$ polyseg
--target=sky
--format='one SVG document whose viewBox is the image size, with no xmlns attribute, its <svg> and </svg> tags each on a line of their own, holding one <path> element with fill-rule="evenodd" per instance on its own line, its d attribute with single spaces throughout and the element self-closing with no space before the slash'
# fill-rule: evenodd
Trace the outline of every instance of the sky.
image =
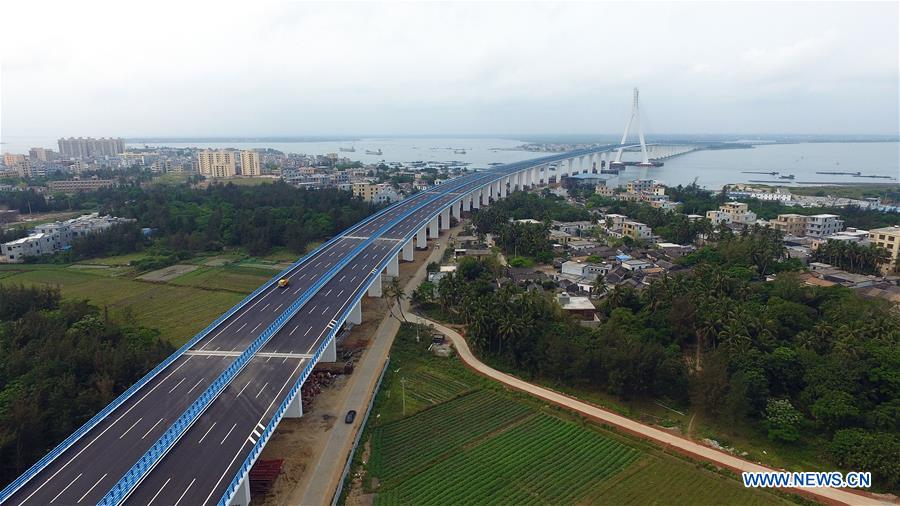
<svg viewBox="0 0 900 506">
<path fill-rule="evenodd" d="M 640 87 L 644 131 L 661 134 L 900 134 L 899 2 L 604 3 L 534 3 L 512 2 L 419 3 L 134 1 L 26 1 L 0 2 L 0 138 L 82 136 L 168 137 L 349 135 L 546 134 L 615 133 L 622 131 L 630 109 L 632 87 Z"/>
</svg>

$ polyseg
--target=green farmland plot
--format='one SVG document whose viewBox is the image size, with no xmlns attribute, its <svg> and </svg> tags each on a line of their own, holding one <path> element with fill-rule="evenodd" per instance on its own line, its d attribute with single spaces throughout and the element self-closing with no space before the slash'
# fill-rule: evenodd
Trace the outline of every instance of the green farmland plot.
<svg viewBox="0 0 900 506">
<path fill-rule="evenodd" d="M 373 457 L 370 465 L 376 475 L 386 484 L 394 482 L 429 465 L 468 443 L 500 429 L 527 414 L 530 410 L 523 405 L 488 391 L 480 390 L 425 410 L 412 417 L 380 426 L 373 433 Z"/>
<path fill-rule="evenodd" d="M 393 489 L 377 497 L 377 504 L 572 504 L 580 502 L 586 495 L 609 477 L 619 472 L 638 457 L 638 451 L 573 423 L 539 413 L 476 446 L 455 453 L 444 461 L 412 477 Z"/>
<path fill-rule="evenodd" d="M 647 442 L 638 442 L 495 385 L 464 367 L 457 357 L 441 358 L 426 351 L 430 342 L 416 342 L 414 326 L 403 325 L 391 349 L 391 364 L 375 405 L 354 461 L 357 490 L 376 505 L 572 505 L 709 505 L 718 504 L 741 505 L 788 504 L 787 497 L 756 489 L 745 489 L 738 480 L 670 454 Z M 402 397 L 401 379 L 405 385 L 405 415 Z"/>
</svg>

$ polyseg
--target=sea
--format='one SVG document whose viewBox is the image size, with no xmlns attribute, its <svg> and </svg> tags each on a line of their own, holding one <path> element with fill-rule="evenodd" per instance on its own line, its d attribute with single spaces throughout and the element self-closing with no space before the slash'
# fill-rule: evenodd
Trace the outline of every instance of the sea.
<svg viewBox="0 0 900 506">
<path fill-rule="evenodd" d="M 617 176 L 609 176 L 611 185 L 620 185 L 637 178 L 651 178 L 668 185 L 689 184 L 693 182 L 710 189 L 720 189 L 724 184 L 758 182 L 767 184 L 815 186 L 826 184 L 894 183 L 900 181 L 900 142 L 798 142 L 794 143 L 762 143 L 746 149 L 699 150 L 665 160 L 663 166 L 650 168 L 628 167 Z M 129 147 L 162 146 L 179 147 L 255 149 L 270 148 L 287 153 L 318 154 L 337 153 L 342 157 L 365 163 L 392 162 L 410 163 L 415 161 L 464 163 L 473 168 L 485 168 L 493 164 L 514 162 L 539 157 L 545 154 L 519 149 L 526 141 L 513 138 L 469 137 L 366 137 L 353 139 L 275 140 L 236 141 L 202 140 L 127 141 Z M 3 138 L 2 152 L 26 153 L 31 146 L 56 148 L 56 140 L 44 138 Z M 820 174 L 816 172 L 860 172 L 864 175 L 888 176 L 886 178 L 874 178 Z M 626 151 L 623 160 L 638 160 L 639 153 Z M 752 172 L 778 172 L 777 176 Z M 792 174 L 794 179 L 779 179 Z M 381 154 L 366 154 L 381 150 Z"/>
</svg>

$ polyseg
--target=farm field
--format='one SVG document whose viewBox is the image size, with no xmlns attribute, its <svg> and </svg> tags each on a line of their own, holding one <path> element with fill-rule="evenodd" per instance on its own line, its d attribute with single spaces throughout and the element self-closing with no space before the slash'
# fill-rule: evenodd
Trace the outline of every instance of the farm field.
<svg viewBox="0 0 900 506">
<path fill-rule="evenodd" d="M 685 504 L 696 505 L 728 504 L 745 505 L 788 504 L 790 496 L 746 489 L 732 476 L 718 473 L 698 464 L 667 453 L 656 446 L 615 433 L 520 393 L 508 391 L 465 368 L 457 358 L 440 358 L 426 351 L 431 339 L 427 328 L 419 332 L 429 336 L 416 343 L 414 325 L 402 325 L 391 351 L 391 362 L 356 454 L 345 504 L 562 504 Z M 410 393 L 433 390 L 432 394 L 417 393 L 428 401 L 418 402 Z"/>
<path fill-rule="evenodd" d="M 488 391 L 481 390 L 422 411 L 415 416 L 378 427 L 374 430 L 372 443 L 373 455 L 370 464 L 371 471 L 380 478 L 384 486 L 395 482 L 426 467 L 430 464 L 443 458 L 450 452 L 488 434 L 501 429 L 527 414 L 529 410 L 526 406 Z"/>
<path fill-rule="evenodd" d="M 648 456 L 610 480 L 587 499 L 592 503 L 632 505 L 659 505 L 682 504 L 705 505 L 738 504 L 751 506 L 771 504 L 790 504 L 786 501 L 773 495 L 760 493 L 751 493 L 735 480 L 675 461 Z"/>
<path fill-rule="evenodd" d="M 105 307 L 127 319 L 133 318 L 136 324 L 160 330 L 162 338 L 178 347 L 245 296 L 242 292 L 219 290 L 206 290 L 188 286 L 144 282 L 131 279 L 129 273 L 117 268 L 81 268 L 77 265 L 0 265 L 0 284 L 47 285 L 59 287 L 65 299 L 84 299 L 101 308 Z"/>
</svg>

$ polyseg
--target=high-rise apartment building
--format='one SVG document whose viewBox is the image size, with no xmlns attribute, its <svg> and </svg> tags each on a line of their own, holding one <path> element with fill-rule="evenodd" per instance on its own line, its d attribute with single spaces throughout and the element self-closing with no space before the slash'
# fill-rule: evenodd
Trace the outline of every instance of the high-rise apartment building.
<svg viewBox="0 0 900 506">
<path fill-rule="evenodd" d="M 234 151 L 220 150 L 215 151 L 209 150 L 198 153 L 198 170 L 200 174 L 215 178 L 233 177 L 236 173 L 236 163 Z"/>
<path fill-rule="evenodd" d="M 58 140 L 59 151 L 62 156 L 68 158 L 87 158 L 109 156 L 120 154 L 125 152 L 125 142 L 123 138 L 80 138 L 62 138 Z"/>
<path fill-rule="evenodd" d="M 29 157 L 32 161 L 43 162 L 49 162 L 54 160 L 56 154 L 53 150 L 40 147 L 34 147 L 29 150 Z"/>
<path fill-rule="evenodd" d="M 254 151 L 245 150 L 240 152 L 241 168 L 241 174 L 245 176 L 261 176 L 260 154 Z"/>
</svg>

